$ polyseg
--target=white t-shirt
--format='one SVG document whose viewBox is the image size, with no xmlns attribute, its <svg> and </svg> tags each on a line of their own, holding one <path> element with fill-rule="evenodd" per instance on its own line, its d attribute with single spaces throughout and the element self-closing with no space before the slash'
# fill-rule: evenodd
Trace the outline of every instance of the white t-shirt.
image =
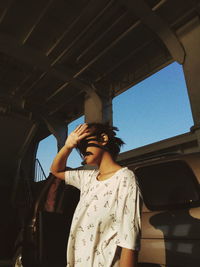
<svg viewBox="0 0 200 267">
<path fill-rule="evenodd" d="M 77 187 L 81 192 L 80 199 L 73 217 L 70 234 L 68 242 L 67 257 L 67 267 L 104 267 L 119 266 L 119 247 L 122 247 L 134 250 L 139 250 L 140 246 L 140 231 L 141 227 L 140 218 L 140 211 L 141 201 L 140 192 L 133 172 L 125 167 L 116 172 L 112 177 L 103 181 L 97 181 L 98 170 L 78 170 L 66 171 L 65 176 L 66 183 Z"/>
</svg>

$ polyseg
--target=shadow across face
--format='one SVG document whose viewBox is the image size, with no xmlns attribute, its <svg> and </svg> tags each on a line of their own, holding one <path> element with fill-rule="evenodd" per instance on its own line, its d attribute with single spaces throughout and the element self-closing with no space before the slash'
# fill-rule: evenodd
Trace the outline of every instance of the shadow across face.
<svg viewBox="0 0 200 267">
<path fill-rule="evenodd" d="M 77 149 L 82 158 L 89 155 L 93 155 L 93 153 L 89 151 L 87 151 L 87 148 L 90 147 L 95 147 L 106 150 L 108 149 L 106 147 L 96 143 L 92 143 L 95 141 L 95 142 L 99 142 L 99 140 L 95 137 L 94 136 L 91 138 L 89 138 L 81 140 L 77 146 Z"/>
</svg>

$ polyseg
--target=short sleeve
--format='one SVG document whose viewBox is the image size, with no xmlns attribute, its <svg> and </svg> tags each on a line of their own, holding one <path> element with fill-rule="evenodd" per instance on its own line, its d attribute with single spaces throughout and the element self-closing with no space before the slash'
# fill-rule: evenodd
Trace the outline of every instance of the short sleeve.
<svg viewBox="0 0 200 267">
<path fill-rule="evenodd" d="M 117 244 L 118 246 L 134 250 L 140 250 L 141 225 L 141 214 L 142 200 L 141 195 L 135 176 L 133 172 L 129 170 L 123 174 L 119 191 L 118 208 L 118 225 Z"/>
<path fill-rule="evenodd" d="M 66 171 L 65 172 L 65 183 L 73 186 L 79 189 L 80 191 L 81 187 L 81 183 L 83 179 L 82 180 L 83 172 L 85 171 L 81 170 L 68 170 Z"/>
</svg>

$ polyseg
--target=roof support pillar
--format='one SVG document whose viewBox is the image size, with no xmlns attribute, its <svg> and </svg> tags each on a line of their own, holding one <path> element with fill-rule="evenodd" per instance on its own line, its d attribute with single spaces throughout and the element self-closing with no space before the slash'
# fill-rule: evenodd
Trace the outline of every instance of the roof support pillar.
<svg viewBox="0 0 200 267">
<path fill-rule="evenodd" d="M 185 62 L 184 60 L 183 68 L 184 72 L 189 95 L 192 112 L 194 122 L 194 126 L 190 130 L 196 131 L 197 137 L 199 141 L 199 147 L 200 145 L 200 60 L 199 56 L 200 40 L 200 21 L 198 17 L 197 17 L 191 21 L 177 32 L 181 41 L 184 46 L 186 53 Z"/>
<path fill-rule="evenodd" d="M 87 89 L 86 92 L 85 102 L 84 104 L 85 122 L 89 123 L 92 122 L 101 122 L 99 123 L 109 122 L 109 123 L 111 126 L 113 121 L 112 116 L 113 112 L 112 111 L 112 100 L 111 96 L 99 96 L 95 91 L 91 89 Z"/>
</svg>

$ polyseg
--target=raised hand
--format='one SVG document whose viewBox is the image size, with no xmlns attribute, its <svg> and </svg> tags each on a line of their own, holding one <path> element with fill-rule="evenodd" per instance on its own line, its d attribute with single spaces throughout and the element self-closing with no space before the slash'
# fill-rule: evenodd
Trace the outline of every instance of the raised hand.
<svg viewBox="0 0 200 267">
<path fill-rule="evenodd" d="M 72 149 L 77 146 L 80 141 L 86 137 L 89 136 L 90 132 L 89 133 L 88 125 L 85 123 L 80 125 L 72 132 L 71 132 L 67 139 L 65 143 L 65 146 L 70 149 Z"/>
</svg>

